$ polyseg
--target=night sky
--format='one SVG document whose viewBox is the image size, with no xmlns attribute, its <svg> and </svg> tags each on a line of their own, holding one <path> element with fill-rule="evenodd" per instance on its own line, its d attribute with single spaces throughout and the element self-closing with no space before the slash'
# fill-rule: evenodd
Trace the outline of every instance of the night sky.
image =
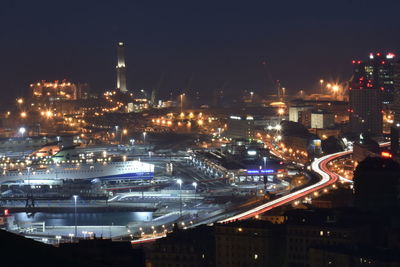
<svg viewBox="0 0 400 267">
<path fill-rule="evenodd" d="M 5 99 L 15 97 L 27 91 L 29 83 L 44 79 L 51 80 L 66 78 L 75 82 L 88 82 L 95 92 L 115 88 L 116 42 L 122 39 L 127 45 L 128 88 L 134 91 L 142 88 L 149 89 L 161 84 L 162 93 L 196 90 L 203 94 L 222 87 L 227 91 L 236 92 L 247 89 L 259 92 L 272 91 L 271 80 L 279 79 L 289 92 L 297 92 L 301 89 L 311 91 L 318 87 L 319 79 L 349 79 L 351 75 L 351 60 L 355 58 L 365 59 L 370 51 L 399 51 L 400 37 L 399 1 L 342 0 L 328 1 L 207 1 L 107 1 L 98 0 L 66 1 L 31 1 L 3 0 L 0 9 L 0 89 Z M 261 65 L 264 60 L 268 65 Z"/>
</svg>

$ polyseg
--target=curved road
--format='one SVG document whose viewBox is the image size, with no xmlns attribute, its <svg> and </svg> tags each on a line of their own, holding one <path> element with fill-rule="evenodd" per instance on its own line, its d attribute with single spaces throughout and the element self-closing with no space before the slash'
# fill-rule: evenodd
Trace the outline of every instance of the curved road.
<svg viewBox="0 0 400 267">
<path fill-rule="evenodd" d="M 296 200 L 307 196 L 311 194 L 329 186 L 337 182 L 341 177 L 337 174 L 332 172 L 328 170 L 327 164 L 331 161 L 335 159 L 352 153 L 352 151 L 345 151 L 328 155 L 315 160 L 313 162 L 310 169 L 322 177 L 320 181 L 316 183 L 302 189 L 279 198 L 246 211 L 223 220 L 220 222 L 227 222 L 237 220 L 242 220 L 250 218 L 263 213 L 269 210 Z"/>
<path fill-rule="evenodd" d="M 321 180 L 318 182 L 302 189 L 279 198 L 274 200 L 267 203 L 262 204 L 249 210 L 245 211 L 225 219 L 218 221 L 221 222 L 229 222 L 237 220 L 242 220 L 251 218 L 277 207 L 300 199 L 308 196 L 320 190 L 330 186 L 334 184 L 339 180 L 350 181 L 331 171 L 327 168 L 328 163 L 340 157 L 348 155 L 354 152 L 350 150 L 327 155 L 313 161 L 311 165 L 311 170 L 321 176 Z M 381 147 L 390 145 L 388 143 L 379 144 Z"/>
<path fill-rule="evenodd" d="M 237 220 L 242 220 L 250 218 L 263 213 L 269 210 L 296 200 L 307 196 L 311 194 L 329 186 L 335 183 L 340 179 L 342 179 L 345 181 L 349 181 L 335 173 L 330 171 L 327 166 L 329 162 L 338 158 L 353 153 L 352 150 L 342 152 L 334 153 L 320 158 L 313 161 L 311 165 L 311 170 L 321 176 L 321 180 L 314 184 L 292 193 L 256 207 L 228 218 L 220 221 L 221 222 L 227 222 Z M 390 145 L 390 142 L 380 143 L 381 148 Z"/>
<path fill-rule="evenodd" d="M 311 165 L 311 169 L 323 178 L 318 182 L 302 189 L 284 196 L 251 209 L 219 221 L 220 222 L 228 222 L 238 220 L 242 220 L 254 217 L 267 211 L 277 207 L 307 196 L 311 194 L 329 186 L 337 182 L 341 177 L 335 173 L 328 171 L 327 164 L 331 161 L 335 159 L 352 153 L 352 151 L 346 151 L 328 155 L 315 160 Z M 153 237 L 131 241 L 133 245 L 145 242 L 149 242 L 153 241 L 164 236 L 156 236 L 158 237 Z"/>
</svg>

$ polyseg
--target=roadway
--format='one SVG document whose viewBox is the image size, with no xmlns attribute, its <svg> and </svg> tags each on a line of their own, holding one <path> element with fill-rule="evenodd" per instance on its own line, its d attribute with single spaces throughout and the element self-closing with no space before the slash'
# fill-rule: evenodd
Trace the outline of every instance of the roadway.
<svg viewBox="0 0 400 267">
<path fill-rule="evenodd" d="M 328 163 L 340 157 L 346 156 L 352 153 L 350 149 L 349 151 L 340 152 L 324 156 L 318 159 L 314 160 L 310 167 L 312 171 L 320 176 L 321 178 L 318 182 L 289 194 L 263 204 L 257 206 L 242 212 L 235 211 L 223 214 L 216 214 L 194 224 L 193 226 L 206 223 L 211 223 L 215 221 L 222 222 L 229 222 L 237 220 L 242 220 L 251 218 L 277 207 L 299 200 L 326 188 L 330 186 L 335 187 L 335 183 L 342 178 L 338 174 L 331 172 L 328 168 Z M 132 244 L 136 244 L 144 242 L 150 242 L 162 237 L 163 236 L 155 236 L 155 237 L 142 240 L 140 239 L 132 241 Z"/>
<path fill-rule="evenodd" d="M 316 173 L 321 177 L 320 181 L 297 191 L 260 205 L 251 209 L 232 216 L 219 222 L 228 222 L 238 220 L 242 220 L 257 216 L 258 215 L 277 207 L 278 207 L 308 196 L 318 191 L 336 183 L 340 179 L 339 175 L 330 171 L 327 166 L 329 162 L 341 157 L 348 155 L 352 153 L 352 150 L 327 155 L 313 161 L 311 165 L 311 170 Z"/>
<path fill-rule="evenodd" d="M 346 182 L 350 181 L 331 171 L 327 168 L 328 163 L 338 158 L 352 154 L 354 152 L 351 150 L 346 151 L 330 154 L 314 160 L 310 166 L 312 171 L 317 174 L 321 177 L 320 181 L 295 192 L 289 194 L 269 202 L 258 206 L 246 211 L 234 215 L 230 217 L 220 221 L 221 222 L 228 222 L 238 220 L 242 220 L 254 217 L 272 209 L 306 197 L 312 194 L 328 187 L 335 184 L 339 180 Z M 382 143 L 379 145 L 383 148 L 391 144 L 387 142 L 386 143 Z"/>
</svg>

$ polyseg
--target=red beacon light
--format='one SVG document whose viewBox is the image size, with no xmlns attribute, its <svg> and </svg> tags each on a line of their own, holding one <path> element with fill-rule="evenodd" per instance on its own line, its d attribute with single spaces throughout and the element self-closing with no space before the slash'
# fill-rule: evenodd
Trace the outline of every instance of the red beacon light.
<svg viewBox="0 0 400 267">
<path fill-rule="evenodd" d="M 8 216 L 9 214 L 9 210 L 8 209 L 4 209 L 4 216 Z"/>
<path fill-rule="evenodd" d="M 395 56 L 396 55 L 392 53 L 388 53 L 386 56 L 387 59 L 393 59 Z"/>
<path fill-rule="evenodd" d="M 390 152 L 386 151 L 382 151 L 381 153 L 381 157 L 386 158 L 392 158 L 393 156 Z"/>
</svg>

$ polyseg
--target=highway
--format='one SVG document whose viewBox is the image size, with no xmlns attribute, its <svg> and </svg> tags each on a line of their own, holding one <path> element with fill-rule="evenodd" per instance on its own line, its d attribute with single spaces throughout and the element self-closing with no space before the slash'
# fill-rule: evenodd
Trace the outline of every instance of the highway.
<svg viewBox="0 0 400 267">
<path fill-rule="evenodd" d="M 327 166 L 330 162 L 338 158 L 352 154 L 354 152 L 351 150 L 330 154 L 314 160 L 310 166 L 312 171 L 317 174 L 321 177 L 320 181 L 297 191 L 260 205 L 257 206 L 248 210 L 218 221 L 221 223 L 248 219 L 256 216 L 272 209 L 289 203 L 294 201 L 298 201 L 311 195 L 318 191 L 323 190 L 330 186 L 335 187 L 335 183 L 341 180 L 345 182 L 352 182 L 329 170 Z M 144 241 L 150 242 L 163 236 L 158 236 L 153 238 L 149 238 Z M 379 145 L 382 147 L 388 146 L 391 143 L 383 143 Z M 137 243 L 144 242 L 139 239 L 132 242 L 133 243 Z"/>
<path fill-rule="evenodd" d="M 307 196 L 327 187 L 337 182 L 340 178 L 340 176 L 328 170 L 327 164 L 331 161 L 335 159 L 353 153 L 350 149 L 349 151 L 340 152 L 324 156 L 320 158 L 313 161 L 311 165 L 311 170 L 321 176 L 321 180 L 318 182 L 302 189 L 284 196 L 241 213 L 235 215 L 220 221 L 221 222 L 228 222 L 238 220 L 242 220 L 250 218 L 282 205 L 289 203 Z"/>
<path fill-rule="evenodd" d="M 349 151 L 340 152 L 328 155 L 315 160 L 313 162 L 311 165 L 311 170 L 316 173 L 321 177 L 320 181 L 297 191 L 260 205 L 243 212 L 234 215 L 224 219 L 217 221 L 220 222 L 229 222 L 237 220 L 242 220 L 254 217 L 267 211 L 272 209 L 306 197 L 310 195 L 334 184 L 341 178 L 338 174 L 332 172 L 327 168 L 328 163 L 340 157 L 348 155 L 352 153 L 350 149 Z M 131 242 L 132 244 L 136 244 L 144 242 L 149 242 L 154 241 L 163 236 L 157 236 L 153 238 L 147 238 L 144 240 L 139 239 Z M 216 217 L 222 217 L 221 215 Z M 202 223 L 210 222 L 208 221 Z M 198 225 L 199 223 L 195 224 Z"/>
<path fill-rule="evenodd" d="M 310 195 L 335 183 L 339 180 L 350 181 L 342 177 L 337 174 L 330 171 L 327 166 L 328 163 L 336 159 L 353 153 L 353 151 L 351 150 L 330 154 L 322 157 L 313 161 L 311 165 L 311 170 L 316 173 L 321 177 L 320 181 L 302 189 L 279 198 L 246 211 L 235 215 L 220 221 L 221 222 L 228 222 L 238 220 L 242 220 L 250 218 L 282 205 L 289 203 Z M 381 147 L 385 147 L 391 144 L 389 142 L 385 142 L 380 144 Z"/>
</svg>

